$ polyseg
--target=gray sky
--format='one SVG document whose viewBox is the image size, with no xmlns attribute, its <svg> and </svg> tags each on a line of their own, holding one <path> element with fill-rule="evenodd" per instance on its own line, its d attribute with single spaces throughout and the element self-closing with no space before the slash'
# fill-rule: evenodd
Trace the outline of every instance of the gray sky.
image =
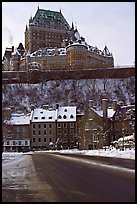
<svg viewBox="0 0 137 204">
<path fill-rule="evenodd" d="M 71 27 L 72 21 L 79 31 L 81 36 L 85 37 L 86 42 L 92 46 L 96 46 L 103 51 L 105 44 L 109 47 L 108 48 L 112 53 L 114 58 L 114 62 L 115 66 L 124 65 L 131 65 L 135 63 L 135 2 L 38 2 L 2 2 L 2 57 L 7 47 L 11 47 L 13 45 L 17 47 L 21 41 L 24 46 L 25 38 L 24 34 L 26 25 L 28 25 L 29 19 L 31 15 L 34 16 L 37 10 L 38 5 L 42 9 L 57 11 L 61 9 L 62 13 L 67 21 Z"/>
</svg>

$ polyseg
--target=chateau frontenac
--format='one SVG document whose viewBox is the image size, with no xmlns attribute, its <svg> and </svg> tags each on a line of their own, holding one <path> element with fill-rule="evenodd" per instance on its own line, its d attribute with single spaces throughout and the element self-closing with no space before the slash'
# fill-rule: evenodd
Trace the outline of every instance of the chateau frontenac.
<svg viewBox="0 0 137 204">
<path fill-rule="evenodd" d="M 31 69 L 45 70 L 54 69 L 54 70 L 59 69 L 82 69 L 103 68 L 107 68 L 114 67 L 114 61 L 112 53 L 109 50 L 105 44 L 103 51 L 86 43 L 85 38 L 81 36 L 77 28 L 74 28 L 73 21 L 71 27 L 64 17 L 60 10 L 60 12 L 41 9 L 38 7 L 37 11 L 34 17 L 30 17 L 28 26 L 26 24 L 25 37 L 25 49 L 21 42 L 16 50 L 13 45 L 11 49 L 7 48 L 7 49 L 3 58 L 3 70 L 8 70 L 23 71 Z"/>
</svg>

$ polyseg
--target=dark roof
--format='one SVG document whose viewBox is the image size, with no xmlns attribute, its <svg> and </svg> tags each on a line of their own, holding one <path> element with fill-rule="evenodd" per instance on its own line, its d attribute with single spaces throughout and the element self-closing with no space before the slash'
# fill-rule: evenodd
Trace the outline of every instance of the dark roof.
<svg viewBox="0 0 137 204">
<path fill-rule="evenodd" d="M 69 30 L 70 30 L 70 26 L 69 25 L 64 17 L 61 12 L 48 10 L 40 9 L 38 7 L 38 9 L 34 17 L 33 18 L 31 17 L 29 22 L 33 24 L 39 25 L 37 24 L 39 24 L 39 20 L 41 19 L 45 19 L 44 20 L 45 23 L 49 23 L 49 21 L 53 20 L 56 24 L 60 24 L 62 22 L 64 24 L 66 29 Z"/>
</svg>

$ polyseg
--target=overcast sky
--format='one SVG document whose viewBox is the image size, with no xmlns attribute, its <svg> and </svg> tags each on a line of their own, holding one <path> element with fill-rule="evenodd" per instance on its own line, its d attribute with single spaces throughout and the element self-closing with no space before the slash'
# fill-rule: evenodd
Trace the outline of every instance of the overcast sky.
<svg viewBox="0 0 137 204">
<path fill-rule="evenodd" d="M 114 58 L 114 62 L 115 66 L 124 65 L 131 65 L 135 63 L 135 2 L 38 2 L 2 2 L 2 57 L 7 47 L 11 47 L 13 45 L 17 47 L 21 41 L 25 45 L 25 37 L 24 35 L 26 24 L 28 25 L 29 19 L 31 15 L 34 16 L 37 10 L 39 4 L 39 8 L 47 10 L 59 11 L 61 9 L 62 13 L 71 27 L 72 21 L 77 28 L 81 36 L 84 37 L 87 43 L 93 46 L 96 46 L 103 51 L 105 44 L 109 47 L 108 48 L 112 53 Z"/>
</svg>

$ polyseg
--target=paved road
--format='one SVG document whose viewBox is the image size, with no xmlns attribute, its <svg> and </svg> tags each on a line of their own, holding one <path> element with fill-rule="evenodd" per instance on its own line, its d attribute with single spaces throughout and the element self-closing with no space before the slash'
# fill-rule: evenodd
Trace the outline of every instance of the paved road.
<svg viewBox="0 0 137 204">
<path fill-rule="evenodd" d="M 26 175 L 31 182 L 32 189 L 29 185 L 28 192 L 25 188 L 21 190 L 17 189 L 17 191 L 10 189 L 10 192 L 5 190 L 3 197 L 3 201 L 8 201 L 9 197 L 12 197 L 12 201 L 16 202 L 16 196 L 18 199 L 18 201 L 31 202 L 36 201 L 43 202 L 41 201 L 50 202 L 135 202 L 135 171 L 132 169 L 128 169 L 121 167 L 115 167 L 112 165 L 107 165 L 103 162 L 92 160 L 91 159 L 70 157 L 63 155 L 59 155 L 43 153 L 33 153 L 31 157 L 34 167 L 31 175 L 33 178 Z M 7 192 L 7 200 L 5 196 Z M 13 199 L 12 195 L 15 195 Z"/>
</svg>

